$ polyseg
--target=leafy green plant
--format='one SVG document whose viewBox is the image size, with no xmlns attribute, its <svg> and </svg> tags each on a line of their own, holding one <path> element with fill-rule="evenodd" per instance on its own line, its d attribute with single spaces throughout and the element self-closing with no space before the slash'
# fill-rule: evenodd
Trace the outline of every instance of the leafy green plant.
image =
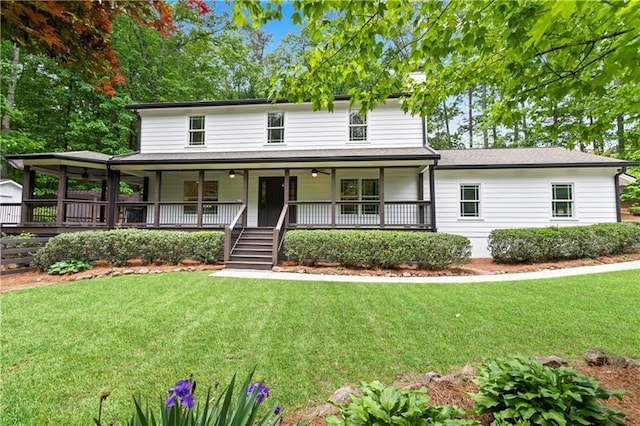
<svg viewBox="0 0 640 426">
<path fill-rule="evenodd" d="M 253 382 L 254 369 L 248 375 L 234 400 L 235 374 L 228 385 L 216 398 L 217 384 L 208 390 L 206 396 L 201 403 L 196 403 L 196 383 L 191 378 L 177 381 L 174 387 L 169 389 L 166 400 L 161 399 L 159 409 L 156 416 L 149 406 L 142 403 L 139 397 L 134 397 L 134 413 L 128 424 L 132 426 L 197 426 L 273 426 L 279 423 L 281 419 L 280 413 L 281 409 L 278 403 L 269 411 L 262 410 L 262 405 L 271 392 L 270 388 L 262 382 Z M 97 426 L 102 426 L 101 409 L 98 418 L 93 418 Z"/>
<path fill-rule="evenodd" d="M 529 358 L 517 356 L 489 361 L 483 366 L 474 382 L 479 386 L 479 393 L 471 395 L 475 402 L 474 408 L 479 414 L 492 413 L 494 417 L 493 425 L 523 424 L 544 425 L 624 425 L 621 412 L 601 405 L 598 400 L 613 397 L 622 398 L 622 391 L 609 391 L 601 388 L 596 379 L 585 376 L 570 368 L 562 367 L 555 369 L 545 366 L 538 362 Z"/>
<path fill-rule="evenodd" d="M 540 262 L 544 261 L 587 258 L 592 258 L 604 255 L 630 253 L 640 251 L 640 225 L 633 223 L 605 223 L 587 226 L 556 227 L 534 228 L 506 229 L 496 229 L 490 233 L 488 247 L 494 260 L 499 263 Z"/>
<path fill-rule="evenodd" d="M 76 273 L 84 271 L 93 268 L 93 263 L 78 259 L 73 259 L 69 260 L 56 262 L 47 269 L 47 273 L 51 275 L 62 275 L 70 273 Z"/>
<path fill-rule="evenodd" d="M 329 426 L 339 426 L 398 425 L 402 426 L 427 425 L 475 425 L 476 421 L 464 419 L 465 411 L 455 406 L 427 406 L 429 398 L 426 388 L 422 388 L 418 390 L 400 390 L 394 387 L 386 387 L 378 381 L 370 383 L 363 383 L 361 387 L 362 397 L 351 395 L 351 403 L 338 405 L 343 419 L 333 416 L 328 416 L 325 423 Z"/>
<path fill-rule="evenodd" d="M 338 263 L 345 267 L 373 267 L 394 268 L 406 263 L 414 262 L 424 269 L 441 269 L 453 264 L 466 262 L 470 255 L 470 241 L 463 236 L 439 233 L 371 230 L 294 230 L 286 232 L 284 246 L 285 255 L 291 260 L 301 263 L 314 264 L 321 260 Z"/>
<path fill-rule="evenodd" d="M 640 216 L 640 204 L 634 204 L 628 208 L 629 212 L 633 215 Z"/>
<path fill-rule="evenodd" d="M 158 261 L 175 264 L 185 259 L 192 259 L 207 263 L 213 263 L 222 257 L 224 234 L 218 231 L 205 231 L 192 233 L 180 231 L 157 231 L 129 229 L 106 231 L 91 231 L 62 234 L 50 239 L 46 246 L 38 252 L 34 259 L 34 264 L 44 271 L 56 262 L 72 258 L 86 261 L 105 260 L 117 266 L 125 265 L 129 259 L 141 259 L 149 263 Z"/>
</svg>

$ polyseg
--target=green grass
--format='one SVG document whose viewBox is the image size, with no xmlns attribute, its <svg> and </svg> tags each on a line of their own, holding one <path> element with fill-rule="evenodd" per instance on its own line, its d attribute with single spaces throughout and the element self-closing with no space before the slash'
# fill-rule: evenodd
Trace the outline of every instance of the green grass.
<svg viewBox="0 0 640 426">
<path fill-rule="evenodd" d="M 639 359 L 638 332 L 640 328 L 640 286 L 638 270 L 549 280 L 463 285 L 411 285 L 332 283 L 210 278 L 204 273 L 178 273 L 150 276 L 129 276 L 2 293 L 1 367 L 2 385 L 0 424 L 90 424 L 97 411 L 98 394 L 105 389 L 111 392 L 102 418 L 122 423 L 131 413 L 131 396 L 138 393 L 154 401 L 178 379 L 193 373 L 202 388 L 216 380 L 226 383 L 235 371 L 243 377 L 253 365 L 272 388 L 275 397 L 288 411 L 323 400 L 340 385 L 377 379 L 390 383 L 395 376 L 448 368 L 510 353 L 530 355 L 554 354 L 577 360 L 588 347 L 598 347 Z"/>
</svg>

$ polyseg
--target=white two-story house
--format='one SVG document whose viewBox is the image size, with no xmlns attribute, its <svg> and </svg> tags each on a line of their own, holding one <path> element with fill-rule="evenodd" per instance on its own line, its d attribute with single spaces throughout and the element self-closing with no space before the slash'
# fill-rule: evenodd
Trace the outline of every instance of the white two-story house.
<svg viewBox="0 0 640 426">
<path fill-rule="evenodd" d="M 127 107 L 140 117 L 139 152 L 117 156 L 85 152 L 16 155 L 10 158 L 11 164 L 24 169 L 21 226 L 46 226 L 59 232 L 77 228 L 126 226 L 185 229 L 221 228 L 226 232 L 225 260 L 231 265 L 269 267 L 276 261 L 285 231 L 298 228 L 322 229 L 329 228 L 387 229 L 456 233 L 471 238 L 474 257 L 487 256 L 487 236 L 493 228 L 586 224 L 619 221 L 618 178 L 633 163 L 557 148 L 437 151 L 429 148 L 424 120 L 401 112 L 399 96 L 365 114 L 349 107 L 349 98 L 338 96 L 333 112 L 313 111 L 311 105 L 259 99 L 219 101 L 139 104 Z M 68 179 L 102 180 L 102 201 L 87 203 L 87 214 L 66 218 L 64 205 L 77 201 L 66 199 Z M 59 175 L 59 192 L 56 200 L 33 200 L 33 185 L 35 172 Z M 142 187 L 137 201 L 120 201 L 117 191 L 122 180 Z M 48 222 L 37 216 L 47 211 Z"/>
</svg>

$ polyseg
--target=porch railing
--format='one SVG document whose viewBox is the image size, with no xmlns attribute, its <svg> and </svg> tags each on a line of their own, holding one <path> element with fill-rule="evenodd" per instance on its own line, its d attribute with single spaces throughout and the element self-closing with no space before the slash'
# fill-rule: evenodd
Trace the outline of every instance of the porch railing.
<svg viewBox="0 0 640 426">
<path fill-rule="evenodd" d="M 152 202 L 117 202 L 118 217 L 116 222 L 121 225 L 128 226 L 154 226 L 158 227 L 169 226 L 178 227 L 182 226 L 193 227 L 222 227 L 232 222 L 234 218 L 244 204 L 240 202 L 208 202 L 203 204 L 200 212 L 197 202 L 179 202 L 167 201 L 158 203 Z"/>
<path fill-rule="evenodd" d="M 240 209 L 229 225 L 225 226 L 224 245 L 224 261 L 227 262 L 230 260 L 231 253 L 237 242 L 241 234 L 243 229 L 246 225 L 247 215 L 247 205 L 243 203 Z"/>
<path fill-rule="evenodd" d="M 289 213 L 290 204 L 285 203 L 282 210 L 277 223 L 273 231 L 273 242 L 272 261 L 274 265 L 277 265 L 280 251 L 282 247 L 285 232 L 286 232 Z"/>
<path fill-rule="evenodd" d="M 416 229 L 431 229 L 431 203 L 427 201 L 386 201 L 382 203 L 374 200 L 370 201 L 337 201 L 333 203 L 329 201 L 289 201 L 289 218 L 287 228 L 341 227 L 348 228 L 354 227 Z"/>
</svg>

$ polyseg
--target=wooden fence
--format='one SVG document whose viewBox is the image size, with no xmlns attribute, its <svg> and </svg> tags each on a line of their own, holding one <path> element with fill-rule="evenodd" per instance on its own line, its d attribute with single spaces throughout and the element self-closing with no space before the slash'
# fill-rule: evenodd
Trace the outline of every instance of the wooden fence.
<svg viewBox="0 0 640 426">
<path fill-rule="evenodd" d="M 33 259 L 36 252 L 46 244 L 50 237 L 35 237 L 31 238 L 9 237 L 4 237 L 0 239 L 1 263 L 0 274 L 4 275 L 23 272 L 33 269 Z"/>
</svg>

